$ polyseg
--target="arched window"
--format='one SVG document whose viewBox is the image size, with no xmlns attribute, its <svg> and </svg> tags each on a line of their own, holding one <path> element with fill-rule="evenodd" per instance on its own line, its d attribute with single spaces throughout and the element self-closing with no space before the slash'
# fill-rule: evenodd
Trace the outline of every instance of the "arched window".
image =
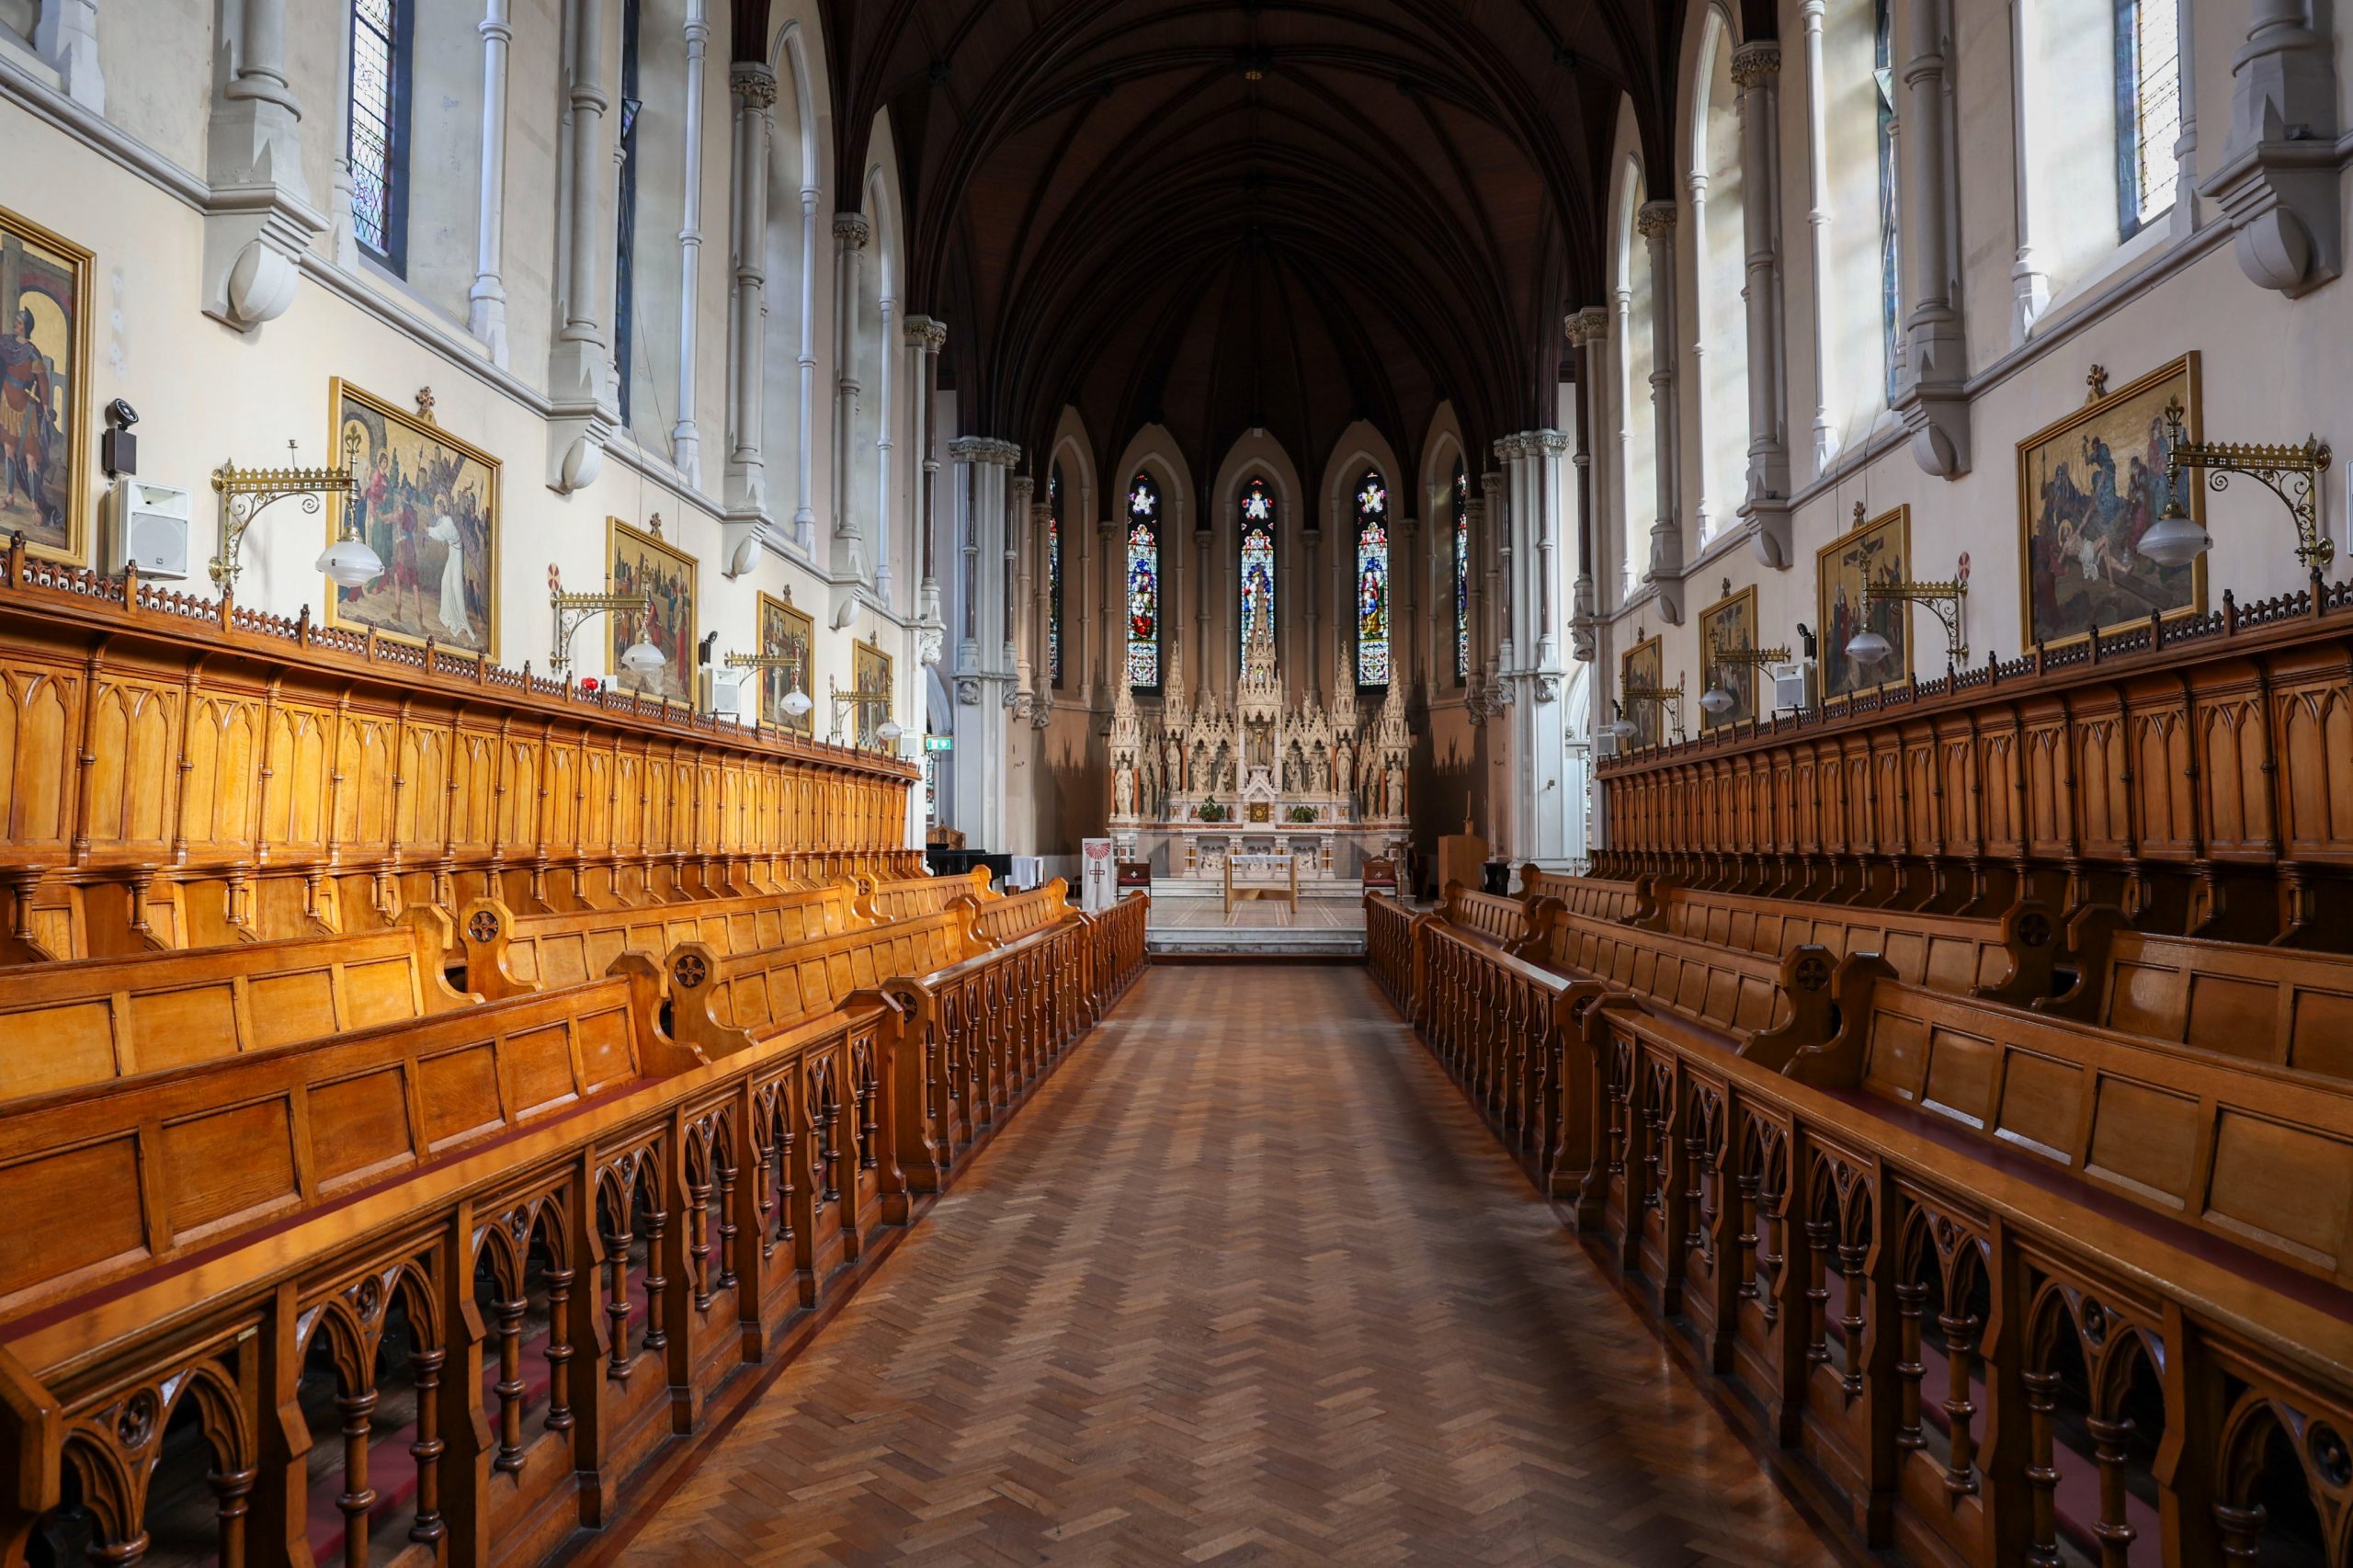
<svg viewBox="0 0 2353 1568">
<path fill-rule="evenodd" d="M 1748 443 L 1745 202 L 1738 97 L 1732 74 L 1733 39 L 1720 13 L 1711 8 L 1706 17 L 1691 180 L 1691 226 L 1697 261 L 1694 354 L 1699 393 L 1700 497 L 1698 517 L 1705 540 L 1730 525 L 1745 494 Z"/>
<path fill-rule="evenodd" d="M 1454 634 L 1454 680 L 1458 687 L 1466 684 L 1470 666 L 1470 621 L 1468 601 L 1470 544 L 1468 509 L 1469 494 L 1467 469 L 1460 458 L 1454 468 L 1451 490 L 1452 506 L 1452 547 Z"/>
<path fill-rule="evenodd" d="M 1356 579 L 1357 682 L 1359 689 L 1383 689 L 1389 685 L 1391 665 L 1390 567 L 1388 491 L 1381 474 L 1369 469 L 1358 481 L 1355 495 L 1356 530 Z"/>
<path fill-rule="evenodd" d="M 642 107 L 641 59 L 642 0 L 623 0 L 621 14 L 620 92 L 616 126 L 619 179 L 616 215 L 616 290 L 614 362 L 618 374 L 619 410 L 624 426 L 630 419 L 634 362 L 632 355 L 636 310 L 635 247 L 638 177 L 638 129 Z"/>
<path fill-rule="evenodd" d="M 1048 649 L 1049 676 L 1051 686 L 1059 689 L 1063 685 L 1063 477 L 1061 464 L 1057 460 L 1050 470 L 1047 498 L 1046 563 L 1049 595 Z"/>
<path fill-rule="evenodd" d="M 1276 633 L 1275 525 L 1276 505 L 1272 491 L 1264 477 L 1255 477 L 1245 483 L 1240 494 L 1239 570 L 1239 629 L 1241 652 L 1245 664 L 1251 642 L 1262 627 L 1270 640 Z"/>
<path fill-rule="evenodd" d="M 347 153 L 351 174 L 354 230 L 359 244 L 369 256 L 396 273 L 404 271 L 406 258 L 408 129 L 414 17 L 407 0 L 353 0 L 350 19 L 350 111 Z"/>
<path fill-rule="evenodd" d="M 1876 116 L 1881 320 L 1882 337 L 1885 395 L 1892 403 L 1895 394 L 1899 359 L 1899 282 L 1898 278 L 1897 182 L 1894 145 L 1895 108 L 1893 97 L 1892 0 L 1874 0 L 1873 40 L 1873 99 Z"/>
<path fill-rule="evenodd" d="M 2175 149 L 2181 129 L 2179 0 L 2115 0 L 2120 237 L 2129 238 L 2175 204 L 2179 170 Z"/>
<path fill-rule="evenodd" d="M 1640 163 L 1630 156 L 1622 169 L 1617 241 L 1618 276 L 1614 300 L 1618 380 L 1621 602 L 1632 595 L 1648 567 L 1650 526 L 1657 514 L 1656 419 L 1651 380 L 1655 363 L 1654 338 L 1654 289 L 1646 240 L 1636 233 L 1636 218 L 1646 188 Z"/>
<path fill-rule="evenodd" d="M 1161 683 L 1160 492 L 1149 474 L 1139 472 L 1131 483 L 1128 499 L 1127 590 L 1128 609 L 1127 669 L 1131 689 L 1157 693 Z"/>
</svg>

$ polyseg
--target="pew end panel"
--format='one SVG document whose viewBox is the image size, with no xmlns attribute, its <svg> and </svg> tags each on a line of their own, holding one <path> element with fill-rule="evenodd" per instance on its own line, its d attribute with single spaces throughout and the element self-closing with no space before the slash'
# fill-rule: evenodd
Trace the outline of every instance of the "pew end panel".
<svg viewBox="0 0 2353 1568">
<path fill-rule="evenodd" d="M 2054 994 L 2059 929 L 2052 908 L 2038 898 L 2027 897 L 2015 902 L 2001 917 L 2000 942 L 2010 965 L 2006 975 L 1996 981 L 1983 981 L 1969 989 L 1972 995 L 2017 1006 L 2038 1006 Z"/>
<path fill-rule="evenodd" d="M 1833 1021 L 1837 1012 L 1831 985 L 1838 962 L 1827 949 L 1817 944 L 1803 944 L 1782 957 L 1778 978 L 1779 1003 L 1773 1010 L 1782 1021 L 1748 1036 L 1738 1047 L 1736 1053 L 1773 1071 L 1783 1067 L 1800 1052 L 1821 1048 L 1834 1035 Z"/>
</svg>

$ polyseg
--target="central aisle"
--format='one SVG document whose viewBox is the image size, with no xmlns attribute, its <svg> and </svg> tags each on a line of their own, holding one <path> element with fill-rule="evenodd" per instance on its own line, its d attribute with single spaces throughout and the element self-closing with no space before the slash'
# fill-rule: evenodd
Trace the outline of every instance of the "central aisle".
<svg viewBox="0 0 2353 1568">
<path fill-rule="evenodd" d="M 803 1357 L 767 1391 L 651 1521 L 622 1560 L 632 1563 L 835 1562 L 1825 1564 L 1836 1562 L 1511 1166 L 1359 968 L 1170 966 L 1148 975 Z"/>
</svg>

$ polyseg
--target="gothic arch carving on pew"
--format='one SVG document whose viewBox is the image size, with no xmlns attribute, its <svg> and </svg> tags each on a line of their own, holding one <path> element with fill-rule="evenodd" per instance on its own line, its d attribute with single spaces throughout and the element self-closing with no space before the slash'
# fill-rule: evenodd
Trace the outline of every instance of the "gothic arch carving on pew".
<svg viewBox="0 0 2353 1568">
<path fill-rule="evenodd" d="M 2304 1410 L 2270 1391 L 2249 1387 L 2239 1392 L 2222 1423 L 2212 1475 L 2215 1520 L 2224 1551 L 2241 1550 L 2248 1561 L 2256 1561 L 2266 1519 L 2259 1490 L 2277 1442 L 2287 1452 L 2301 1473 L 2319 1523 L 2325 1562 L 2343 1564 L 2353 1552 L 2353 1449 L 2348 1449 L 2347 1434 L 2353 1429 L 2353 1414 L 2340 1409 Z"/>
<path fill-rule="evenodd" d="M 238 1506 L 256 1478 L 258 1460 L 255 1435 L 235 1375 L 218 1358 L 217 1346 L 165 1374 L 106 1395 L 106 1403 L 73 1422 L 63 1437 L 60 1459 L 78 1483 L 82 1502 L 97 1521 L 94 1546 L 144 1551 L 147 1538 L 144 1522 L 150 1487 L 162 1461 L 164 1439 L 184 1402 L 193 1402 L 199 1433 L 215 1460 L 214 1493 L 223 1508 Z"/>
</svg>

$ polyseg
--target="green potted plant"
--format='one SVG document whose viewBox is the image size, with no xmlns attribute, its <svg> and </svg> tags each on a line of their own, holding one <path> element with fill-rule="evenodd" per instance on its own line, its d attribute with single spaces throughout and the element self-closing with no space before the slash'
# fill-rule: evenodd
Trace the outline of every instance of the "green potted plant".
<svg viewBox="0 0 2353 1568">
<path fill-rule="evenodd" d="M 1212 795 L 1205 798 L 1196 809 L 1197 820 L 1207 823 L 1221 823 L 1226 820 L 1227 812 L 1226 808 L 1216 801 Z"/>
<path fill-rule="evenodd" d="M 1288 820 L 1294 824 L 1312 824 L 1317 820 L 1317 814 L 1313 807 L 1302 804 L 1291 806 L 1288 813 Z"/>
</svg>

